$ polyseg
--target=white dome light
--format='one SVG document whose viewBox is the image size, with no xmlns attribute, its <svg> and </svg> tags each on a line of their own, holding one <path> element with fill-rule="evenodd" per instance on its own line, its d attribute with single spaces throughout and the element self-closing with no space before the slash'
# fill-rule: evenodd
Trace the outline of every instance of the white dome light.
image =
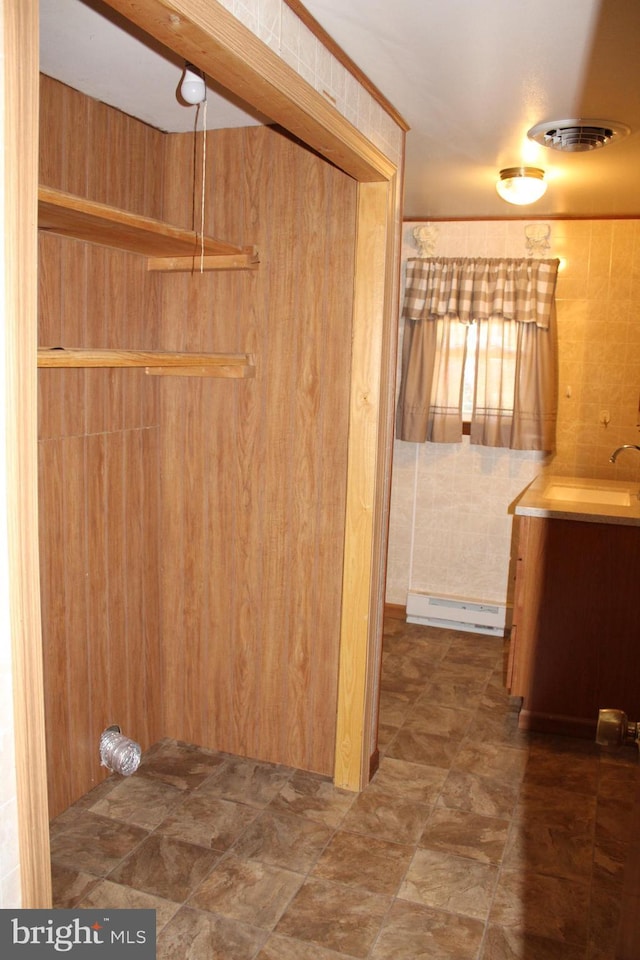
<svg viewBox="0 0 640 960">
<path fill-rule="evenodd" d="M 183 100 L 187 103 L 193 105 L 198 104 L 204 101 L 206 97 L 206 91 L 205 82 L 202 74 L 192 65 L 187 63 L 185 67 L 184 75 L 180 87 L 180 93 Z"/>
<path fill-rule="evenodd" d="M 540 199 L 546 191 L 547 184 L 544 178 L 544 171 L 538 168 L 530 167 L 512 167 L 501 170 L 496 186 L 497 191 L 501 198 L 510 203 L 518 205 L 525 205 L 533 203 Z"/>
</svg>

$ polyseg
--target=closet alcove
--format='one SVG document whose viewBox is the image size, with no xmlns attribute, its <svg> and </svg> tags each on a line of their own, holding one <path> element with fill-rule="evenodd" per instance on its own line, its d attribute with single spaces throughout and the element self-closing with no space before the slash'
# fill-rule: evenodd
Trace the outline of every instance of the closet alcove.
<svg viewBox="0 0 640 960">
<path fill-rule="evenodd" d="M 377 704 L 393 418 L 404 122 L 348 61 L 389 138 L 391 159 L 217 1 L 108 0 L 108 5 L 274 122 L 274 126 L 212 132 L 207 161 L 210 188 L 205 232 L 243 249 L 245 261 L 198 277 L 188 270 L 149 270 L 148 256 L 37 228 L 38 186 L 189 231 L 194 144 L 181 135 L 165 135 L 38 74 L 38 0 L 25 0 L 4 7 L 5 234 L 12 239 L 4 247 L 7 432 L 7 542 L 19 867 L 23 907 L 48 907 L 51 902 L 48 820 L 106 775 L 97 760 L 99 733 L 113 722 L 145 746 L 164 736 L 322 772 L 346 789 L 361 789 L 375 764 Z M 44 348 L 95 355 L 189 357 L 190 372 L 125 366 L 51 366 L 36 356 L 36 340 Z M 243 375 L 204 375 L 210 359 L 235 356 Z M 296 0 L 286 0 L 322 43 L 331 43 Z"/>
<path fill-rule="evenodd" d="M 335 744 L 348 436 L 357 183 L 273 126 L 208 132 L 205 231 L 242 249 L 257 247 L 258 269 L 199 272 L 198 256 L 185 272 L 149 271 L 146 257 L 54 224 L 47 206 L 40 232 L 39 343 L 67 349 L 41 352 L 39 377 L 40 542 L 45 695 L 50 814 L 55 816 L 104 777 L 97 750 L 101 731 L 113 722 L 145 748 L 164 736 L 333 776 Z M 194 134 L 164 134 L 44 76 L 40 87 L 40 200 L 57 191 L 188 230 L 193 214 Z M 247 377 L 148 376 L 139 367 L 70 367 L 68 348 L 85 348 L 89 364 L 97 351 L 208 355 L 253 358 Z"/>
</svg>

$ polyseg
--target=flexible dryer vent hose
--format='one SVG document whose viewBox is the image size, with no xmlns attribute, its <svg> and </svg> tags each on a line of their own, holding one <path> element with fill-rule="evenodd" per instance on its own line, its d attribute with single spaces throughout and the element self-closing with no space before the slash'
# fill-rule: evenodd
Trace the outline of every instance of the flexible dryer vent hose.
<svg viewBox="0 0 640 960">
<path fill-rule="evenodd" d="M 119 726 L 113 725 L 104 730 L 100 739 L 100 753 L 101 765 L 123 776 L 128 776 L 135 772 L 139 765 L 141 757 L 141 748 L 139 744 L 121 734 Z"/>
</svg>

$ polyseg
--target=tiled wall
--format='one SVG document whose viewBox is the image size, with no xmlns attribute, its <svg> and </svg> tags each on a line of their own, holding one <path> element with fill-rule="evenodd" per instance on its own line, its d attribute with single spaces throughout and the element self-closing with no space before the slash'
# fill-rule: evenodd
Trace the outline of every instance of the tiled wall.
<svg viewBox="0 0 640 960">
<path fill-rule="evenodd" d="M 405 604 L 408 590 L 498 602 L 507 599 L 512 523 L 508 505 L 541 470 L 571 476 L 640 480 L 640 454 L 633 451 L 621 455 L 615 466 L 607 462 L 612 449 L 623 443 L 640 443 L 640 220 L 570 221 L 549 221 L 551 246 L 545 255 L 562 259 L 557 289 L 560 391 L 557 453 L 546 460 L 542 454 L 471 446 L 466 437 L 461 445 L 395 443 L 387 588 L 387 603 Z M 529 221 L 514 221 L 434 223 L 435 256 L 528 257 L 524 228 Z M 404 224 L 403 261 L 418 254 L 412 233 L 415 223 Z M 599 420 L 601 411 L 607 410 L 611 421 L 605 427 Z"/>
<path fill-rule="evenodd" d="M 299 19 L 283 0 L 219 0 L 219 2 L 284 60 L 319 93 L 335 106 L 339 113 L 347 119 L 391 160 L 399 165 L 403 148 L 403 132 L 392 118 Z"/>
</svg>

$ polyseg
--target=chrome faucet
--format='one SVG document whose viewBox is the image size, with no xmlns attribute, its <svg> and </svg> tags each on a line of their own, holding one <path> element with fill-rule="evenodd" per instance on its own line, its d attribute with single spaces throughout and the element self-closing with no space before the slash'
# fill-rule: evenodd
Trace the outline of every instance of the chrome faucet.
<svg viewBox="0 0 640 960">
<path fill-rule="evenodd" d="M 618 455 L 622 451 L 628 449 L 632 449 L 636 450 L 640 452 L 640 445 L 624 444 L 613 451 L 609 459 L 610 463 L 615 463 Z M 640 490 L 639 488 L 637 495 L 638 500 L 640 500 Z"/>
<path fill-rule="evenodd" d="M 622 451 L 628 449 L 634 449 L 640 451 L 640 445 L 624 444 L 613 451 L 609 459 L 610 463 L 615 463 L 618 455 Z"/>
</svg>

